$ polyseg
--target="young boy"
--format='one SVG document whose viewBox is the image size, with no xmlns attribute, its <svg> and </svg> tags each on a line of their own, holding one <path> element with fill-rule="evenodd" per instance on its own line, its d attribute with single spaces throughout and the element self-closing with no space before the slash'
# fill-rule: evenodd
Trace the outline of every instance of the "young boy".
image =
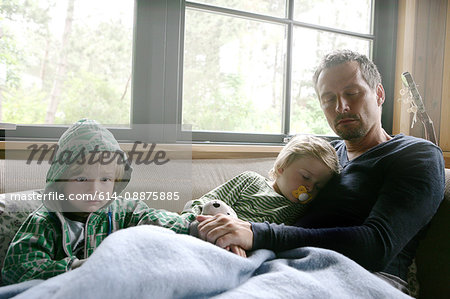
<svg viewBox="0 0 450 299">
<path fill-rule="evenodd" d="M 314 198 L 322 187 L 330 180 L 333 175 L 341 172 L 336 152 L 330 144 L 321 138 L 310 136 L 296 136 L 282 149 L 269 173 L 272 182 L 254 172 L 245 172 L 235 177 L 196 200 L 192 201 L 185 207 L 184 212 L 191 212 L 195 215 L 199 215 L 204 204 L 211 200 L 221 200 L 228 204 L 236 213 L 239 219 L 248 221 L 259 222 L 267 221 L 273 223 L 290 225 L 294 224 L 297 219 L 303 215 L 308 202 Z"/>
<path fill-rule="evenodd" d="M 128 163 L 126 155 L 120 148 L 118 143 L 110 132 L 96 122 L 89 120 L 80 120 L 67 130 L 58 141 L 58 150 L 47 174 L 45 194 L 63 194 L 63 200 L 44 200 L 43 205 L 31 214 L 22 225 L 9 246 L 2 271 L 2 278 L 5 283 L 10 284 L 32 279 L 47 279 L 80 266 L 93 252 L 108 235 L 123 228 L 145 224 L 157 225 L 171 229 L 178 233 L 187 233 L 189 225 L 188 215 L 179 216 L 178 214 L 150 208 L 143 202 L 136 200 L 112 199 L 124 189 L 130 180 L 132 169 Z"/>
</svg>

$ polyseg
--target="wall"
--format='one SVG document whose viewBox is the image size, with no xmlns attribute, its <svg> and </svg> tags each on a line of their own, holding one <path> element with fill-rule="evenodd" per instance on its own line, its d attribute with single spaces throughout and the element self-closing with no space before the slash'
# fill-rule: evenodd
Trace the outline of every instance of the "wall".
<svg viewBox="0 0 450 299">
<path fill-rule="evenodd" d="M 399 0 L 399 10 L 398 27 L 396 73 L 393 134 L 402 133 L 419 137 L 424 137 L 424 131 L 421 122 L 417 123 L 411 129 L 411 115 L 406 111 L 409 106 L 396 100 L 400 97 L 402 85 L 400 74 L 408 70 L 413 76 L 424 101 L 426 109 L 434 124 L 439 144 L 443 151 L 446 159 L 446 167 L 450 168 L 450 7 L 449 0 Z"/>
</svg>

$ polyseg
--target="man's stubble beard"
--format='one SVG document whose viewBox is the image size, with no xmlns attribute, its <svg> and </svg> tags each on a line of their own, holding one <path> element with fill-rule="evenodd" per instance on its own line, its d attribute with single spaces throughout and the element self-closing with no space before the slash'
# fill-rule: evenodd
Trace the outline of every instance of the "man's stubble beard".
<svg viewBox="0 0 450 299">
<path fill-rule="evenodd" d="M 364 127 L 360 120 L 356 120 L 359 122 L 358 126 L 350 128 L 345 128 L 345 124 L 344 126 L 339 126 L 335 125 L 335 133 L 344 140 L 352 140 L 359 139 L 363 137 L 367 134 L 367 130 Z"/>
</svg>

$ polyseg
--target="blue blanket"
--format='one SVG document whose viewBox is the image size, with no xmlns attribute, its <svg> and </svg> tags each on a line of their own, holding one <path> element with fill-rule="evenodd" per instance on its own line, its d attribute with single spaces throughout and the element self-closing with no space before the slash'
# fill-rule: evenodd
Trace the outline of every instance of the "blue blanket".
<svg viewBox="0 0 450 299">
<path fill-rule="evenodd" d="M 301 248 L 277 254 L 268 250 L 258 250 L 253 252 L 249 258 L 243 258 L 208 243 L 187 235 L 178 235 L 166 229 L 153 226 L 139 226 L 119 231 L 108 237 L 81 267 L 45 281 L 32 283 L 28 289 L 22 292 L 14 298 L 148 298 L 300 298 L 410 298 L 344 256 L 332 251 L 316 248 Z"/>
</svg>

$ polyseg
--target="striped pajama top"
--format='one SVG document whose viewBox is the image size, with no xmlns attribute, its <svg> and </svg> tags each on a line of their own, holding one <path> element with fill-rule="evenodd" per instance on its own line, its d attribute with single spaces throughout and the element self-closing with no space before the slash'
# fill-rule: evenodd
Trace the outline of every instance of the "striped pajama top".
<svg viewBox="0 0 450 299">
<path fill-rule="evenodd" d="M 239 219 L 247 221 L 258 222 L 262 222 L 266 221 L 273 223 L 291 225 L 302 216 L 307 205 L 299 203 L 293 203 L 282 195 L 277 193 L 273 188 L 271 182 L 256 172 L 248 171 L 238 175 L 204 195 L 200 198 L 193 201 L 190 208 L 194 215 L 201 215 L 202 206 L 207 202 L 213 200 L 221 200 L 228 204 L 236 213 Z"/>
</svg>

